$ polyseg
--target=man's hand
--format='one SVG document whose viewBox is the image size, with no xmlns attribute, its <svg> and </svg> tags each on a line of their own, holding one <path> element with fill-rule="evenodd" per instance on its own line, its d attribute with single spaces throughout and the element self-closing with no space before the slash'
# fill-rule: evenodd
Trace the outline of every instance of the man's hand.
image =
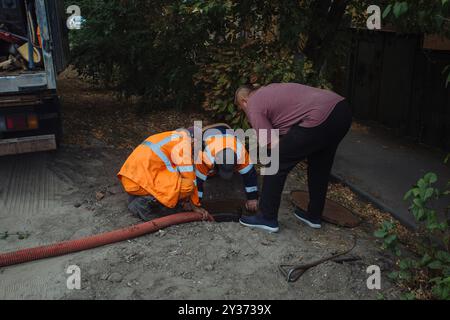
<svg viewBox="0 0 450 320">
<path fill-rule="evenodd" d="M 207 210 L 201 207 L 198 207 L 194 205 L 193 204 L 192 209 L 193 211 L 199 213 L 201 213 L 203 215 L 203 219 L 206 220 L 207 220 L 210 214 L 209 213 Z"/>
<path fill-rule="evenodd" d="M 254 212 L 258 211 L 258 200 L 248 200 L 246 203 L 246 209 L 250 212 Z"/>
</svg>

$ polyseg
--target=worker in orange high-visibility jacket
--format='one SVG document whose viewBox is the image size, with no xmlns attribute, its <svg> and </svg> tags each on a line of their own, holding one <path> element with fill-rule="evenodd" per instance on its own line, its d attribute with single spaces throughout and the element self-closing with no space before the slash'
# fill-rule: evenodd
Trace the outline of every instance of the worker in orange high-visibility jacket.
<svg viewBox="0 0 450 320">
<path fill-rule="evenodd" d="M 126 192 L 130 195 L 128 207 L 130 211 L 142 219 L 148 221 L 158 217 L 186 210 L 191 210 L 207 214 L 206 210 L 199 207 L 198 191 L 195 186 L 196 182 L 195 169 L 193 165 L 192 146 L 192 140 L 189 133 L 181 130 L 161 133 L 151 136 L 135 149 L 126 161 L 118 174 L 120 180 Z"/>
<path fill-rule="evenodd" d="M 220 125 L 206 130 L 203 135 L 203 149 L 195 163 L 199 201 L 196 205 L 199 205 L 203 197 L 204 189 L 204 182 L 210 177 L 217 175 L 224 179 L 231 179 L 235 173 L 241 174 L 247 199 L 246 208 L 250 211 L 257 211 L 258 207 L 258 194 L 257 173 L 255 168 L 245 147 L 234 134 L 230 131 L 230 127 L 226 125 Z"/>
</svg>

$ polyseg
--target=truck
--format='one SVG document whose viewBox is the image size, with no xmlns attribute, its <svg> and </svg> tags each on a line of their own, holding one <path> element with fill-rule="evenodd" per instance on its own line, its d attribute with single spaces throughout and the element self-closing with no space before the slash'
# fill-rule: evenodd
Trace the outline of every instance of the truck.
<svg viewBox="0 0 450 320">
<path fill-rule="evenodd" d="M 57 90 L 57 75 L 67 67 L 69 55 L 68 29 L 65 22 L 66 13 L 63 0 L 0 0 L 0 156 L 19 154 L 42 151 L 56 150 L 62 138 L 61 105 Z"/>
</svg>

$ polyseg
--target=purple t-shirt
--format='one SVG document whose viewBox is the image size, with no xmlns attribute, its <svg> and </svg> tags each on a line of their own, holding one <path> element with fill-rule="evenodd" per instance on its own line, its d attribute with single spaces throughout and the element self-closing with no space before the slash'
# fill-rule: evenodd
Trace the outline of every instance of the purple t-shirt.
<svg viewBox="0 0 450 320">
<path fill-rule="evenodd" d="M 257 130 L 264 129 L 280 129 L 280 135 L 285 135 L 293 125 L 298 125 L 309 128 L 318 126 L 326 120 L 337 104 L 345 99 L 345 98 L 331 91 L 316 88 L 295 83 L 276 83 L 260 88 L 250 96 L 246 113 L 249 120 L 253 128 Z"/>
</svg>

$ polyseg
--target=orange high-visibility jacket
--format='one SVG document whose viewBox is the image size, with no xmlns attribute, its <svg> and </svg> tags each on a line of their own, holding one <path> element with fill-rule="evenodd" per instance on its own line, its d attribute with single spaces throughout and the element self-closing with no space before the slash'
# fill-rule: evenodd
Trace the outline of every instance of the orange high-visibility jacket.
<svg viewBox="0 0 450 320">
<path fill-rule="evenodd" d="M 225 149 L 231 149 L 237 154 L 237 163 L 235 166 L 235 171 L 240 173 L 244 178 L 244 185 L 247 196 L 251 199 L 257 199 L 257 175 L 248 153 L 245 147 L 236 136 L 228 134 L 219 134 L 205 137 L 204 144 L 204 151 L 199 154 L 200 159 L 196 161 L 195 168 L 196 166 L 197 186 L 197 194 L 199 198 L 199 202 L 194 204 L 199 205 L 203 195 L 203 183 L 209 177 L 216 175 L 218 173 L 214 170 L 216 154 Z"/>
<path fill-rule="evenodd" d="M 132 195 L 152 195 L 163 205 L 170 208 L 174 208 L 181 199 L 191 198 L 194 203 L 198 203 L 198 195 L 195 187 L 196 179 L 193 163 L 191 138 L 187 133 L 175 131 L 157 134 L 150 137 L 134 150 L 127 160 L 118 174 L 118 178 L 121 180 L 126 192 Z"/>
</svg>

